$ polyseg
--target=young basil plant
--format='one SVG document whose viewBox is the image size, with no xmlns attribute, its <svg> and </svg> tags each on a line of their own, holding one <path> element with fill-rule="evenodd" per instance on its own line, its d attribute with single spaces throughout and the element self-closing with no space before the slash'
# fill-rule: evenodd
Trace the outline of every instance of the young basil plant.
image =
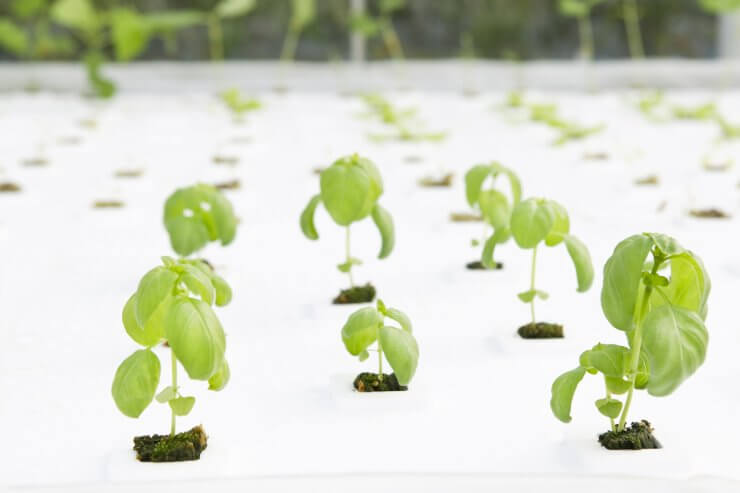
<svg viewBox="0 0 740 493">
<path fill-rule="evenodd" d="M 393 129 L 393 132 L 388 134 L 369 134 L 371 139 L 377 141 L 395 140 L 408 141 L 438 141 L 443 139 L 447 136 L 445 132 L 427 132 L 421 129 L 422 125 L 415 117 L 417 112 L 416 108 L 401 109 L 397 107 L 381 95 L 375 94 L 367 94 L 362 96 L 363 101 L 368 107 L 370 116 L 375 116 L 384 124 Z"/>
<path fill-rule="evenodd" d="M 235 119 L 240 120 L 242 119 L 245 113 L 260 109 L 262 106 L 261 102 L 257 99 L 244 97 L 239 90 L 235 88 L 232 88 L 220 93 L 219 97 L 221 100 L 234 115 Z"/>
<path fill-rule="evenodd" d="M 174 437 L 176 430 L 176 416 L 186 416 L 195 404 L 195 397 L 181 395 L 177 377 L 177 362 L 181 364 L 191 379 L 207 381 L 211 390 L 217 391 L 223 389 L 229 380 L 230 372 L 224 355 L 226 342 L 222 327 L 211 305 L 223 306 L 229 303 L 232 297 L 230 286 L 203 261 L 162 257 L 163 265 L 150 270 L 141 280 L 136 291 L 125 304 L 122 315 L 124 329 L 134 341 L 143 347 L 124 360 L 116 371 L 112 386 L 112 396 L 119 410 L 127 416 L 137 419 L 153 400 L 168 404 L 171 410 L 170 434 Z M 151 348 L 166 341 L 170 346 L 172 382 L 157 394 L 160 378 L 160 360 Z"/>
<path fill-rule="evenodd" d="M 532 324 L 536 324 L 534 303 L 536 298 L 548 299 L 547 293 L 535 287 L 536 262 L 538 247 L 542 244 L 551 247 L 564 243 L 575 268 L 578 286 L 576 291 L 583 292 L 588 290 L 593 282 L 594 272 L 589 252 L 586 246 L 576 237 L 570 233 L 570 222 L 568 214 L 564 207 L 555 201 L 539 198 L 530 198 L 516 204 L 512 211 L 510 222 L 511 231 L 515 241 L 521 249 L 532 249 L 532 264 L 529 290 L 518 294 L 519 299 L 523 302 L 530 304 Z"/>
<path fill-rule="evenodd" d="M 557 418 L 566 423 L 571 421 L 571 404 L 577 386 L 586 373 L 603 375 L 605 386 L 605 396 L 595 402 L 599 412 L 608 418 L 613 432 L 624 431 L 634 391 L 645 389 L 651 396 L 669 396 L 704 363 L 709 337 L 705 325 L 710 287 L 710 280 L 701 260 L 696 254 L 684 248 L 674 239 L 666 235 L 645 233 L 629 237 L 618 244 L 604 267 L 604 279 L 601 294 L 601 304 L 604 315 L 611 325 L 626 334 L 627 345 L 599 344 L 581 354 L 578 366 L 557 378 L 552 386 L 551 410 Z M 624 403 L 614 396 L 627 394 Z"/>
<path fill-rule="evenodd" d="M 174 251 L 183 256 L 187 256 L 201 249 L 210 241 L 220 241 L 223 246 L 227 245 L 233 241 L 236 235 L 237 219 L 234 214 L 232 206 L 228 199 L 213 186 L 205 184 L 197 184 L 185 188 L 177 189 L 167 200 L 164 207 L 164 224 L 169 234 L 172 247 Z"/>
<path fill-rule="evenodd" d="M 480 262 L 487 268 L 495 268 L 494 251 L 496 245 L 505 243 L 511 236 L 510 222 L 512 208 L 521 201 L 521 183 L 516 174 L 510 169 L 496 162 L 474 166 L 465 174 L 465 190 L 467 202 L 470 206 L 479 210 L 484 220 L 483 248 Z M 495 188 L 498 175 L 505 175 L 509 183 L 511 200 L 502 192 Z M 493 229 L 493 233 L 488 237 L 488 231 L 489 224 Z"/>
<path fill-rule="evenodd" d="M 405 386 L 410 382 L 414 375 L 418 364 L 419 352 L 418 344 L 412 333 L 412 325 L 408 316 L 396 308 L 387 308 L 382 301 L 378 299 L 376 307 L 366 307 L 358 310 L 351 314 L 341 331 L 342 340 L 348 352 L 353 356 L 357 356 L 360 361 L 365 361 L 369 356 L 370 346 L 375 342 L 378 356 L 378 377 L 382 382 L 383 376 L 383 355 L 393 370 L 400 385 Z M 396 322 L 398 326 L 386 325 L 384 321 L 386 317 Z"/>
<path fill-rule="evenodd" d="M 299 38 L 304 29 L 316 19 L 317 8 L 317 4 L 316 0 L 291 0 L 291 15 L 287 33 L 283 45 L 280 58 L 285 61 L 289 60 L 294 61 Z"/>
<path fill-rule="evenodd" d="M 379 15 L 375 16 L 363 13 L 352 16 L 349 25 L 350 30 L 359 34 L 366 38 L 373 38 L 379 36 L 382 40 L 388 54 L 392 58 L 398 60 L 404 59 L 404 51 L 400 40 L 394 27 L 392 20 L 392 16 L 395 12 L 405 8 L 408 0 L 380 0 L 378 7 Z"/>
<path fill-rule="evenodd" d="M 394 227 L 392 217 L 377 201 L 383 192 L 383 182 L 378 170 L 372 161 L 354 154 L 339 159 L 320 173 L 320 193 L 312 197 L 300 217 L 301 230 L 308 239 L 317 240 L 319 236 L 314 224 L 314 217 L 317 206 L 322 203 L 335 223 L 345 228 L 345 261 L 337 266 L 340 271 L 348 274 L 351 287 L 355 287 L 351 269 L 362 262 L 350 254 L 350 225 L 370 216 L 380 232 L 382 244 L 378 258 L 384 259 L 392 252 L 395 241 Z"/>
<path fill-rule="evenodd" d="M 560 0 L 558 6 L 559 10 L 562 15 L 578 19 L 579 27 L 580 53 L 582 58 L 590 60 L 594 58 L 594 48 L 593 31 L 590 18 L 591 10 L 598 4 L 604 2 L 604 0 Z"/>
</svg>

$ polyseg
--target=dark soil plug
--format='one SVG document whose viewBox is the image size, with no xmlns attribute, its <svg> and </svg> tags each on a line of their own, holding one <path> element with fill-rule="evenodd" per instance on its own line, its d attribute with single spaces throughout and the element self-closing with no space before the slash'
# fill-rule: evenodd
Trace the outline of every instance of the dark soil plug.
<svg viewBox="0 0 740 493">
<path fill-rule="evenodd" d="M 624 430 L 619 432 L 609 431 L 599 435 L 598 440 L 601 445 L 607 449 L 612 450 L 627 450 L 658 449 L 662 447 L 658 440 L 652 435 L 653 429 L 648 421 L 643 420 L 639 422 L 634 422 Z"/>
<path fill-rule="evenodd" d="M 423 178 L 418 181 L 418 184 L 423 187 L 451 187 L 454 174 L 448 173 L 441 177 L 437 178 L 428 176 Z"/>
<path fill-rule="evenodd" d="M 530 323 L 519 328 L 517 332 L 522 338 L 529 339 L 539 339 L 560 338 L 564 337 L 562 325 L 542 322 L 538 322 L 536 323 Z"/>
<path fill-rule="evenodd" d="M 640 186 L 644 186 L 648 185 L 650 186 L 654 186 L 659 184 L 659 177 L 656 175 L 649 175 L 644 177 L 634 180 L 634 184 Z"/>
<path fill-rule="evenodd" d="M 312 173 L 316 175 L 320 175 L 324 170 L 326 168 L 320 167 L 315 167 L 312 169 Z"/>
<path fill-rule="evenodd" d="M 124 206 L 124 202 L 117 200 L 96 200 L 93 204 L 93 208 L 99 209 L 108 208 L 121 208 Z"/>
<path fill-rule="evenodd" d="M 5 192 L 9 193 L 14 192 L 20 192 L 21 188 L 18 184 L 10 182 L 0 182 L 0 192 Z"/>
<path fill-rule="evenodd" d="M 234 166 L 239 163 L 239 159 L 237 156 L 233 156 L 215 155 L 212 159 L 213 163 L 219 165 L 223 165 Z"/>
<path fill-rule="evenodd" d="M 707 209 L 693 209 L 689 211 L 689 215 L 696 218 L 707 218 L 722 219 L 731 217 L 728 214 L 721 210 L 714 208 L 709 208 Z"/>
<path fill-rule="evenodd" d="M 496 263 L 494 268 L 488 268 L 483 265 L 481 261 L 474 261 L 466 264 L 466 268 L 470 270 L 498 270 L 503 268 L 503 264 L 499 262 Z"/>
<path fill-rule="evenodd" d="M 143 174 L 143 170 L 137 169 L 120 169 L 115 172 L 114 175 L 117 178 L 138 178 Z"/>
<path fill-rule="evenodd" d="M 453 222 L 477 222 L 482 221 L 482 216 L 477 214 L 469 213 L 454 213 L 454 212 L 450 214 L 450 220 Z"/>
<path fill-rule="evenodd" d="M 134 450 L 136 451 L 138 460 L 144 462 L 174 462 L 181 461 L 198 460 L 202 452 L 207 446 L 207 437 L 201 425 L 199 425 L 186 432 L 180 433 L 173 436 L 165 435 L 140 436 L 134 438 Z"/>
<path fill-rule="evenodd" d="M 333 304 L 351 304 L 372 302 L 375 297 L 376 293 L 375 289 L 371 284 L 367 284 L 364 286 L 356 286 L 348 289 L 342 290 L 338 296 L 333 300 Z"/>
<path fill-rule="evenodd" d="M 232 190 L 241 189 L 241 184 L 239 179 L 235 179 L 229 181 L 217 183 L 214 184 L 214 187 L 220 190 Z"/>
<path fill-rule="evenodd" d="M 22 165 L 28 167 L 39 167 L 48 165 L 48 160 L 42 157 L 34 157 L 32 158 L 25 159 L 22 161 Z"/>
<path fill-rule="evenodd" d="M 353 384 L 355 389 L 359 392 L 374 392 L 397 391 L 406 391 L 409 387 L 400 385 L 394 373 L 390 374 L 383 374 L 382 381 L 376 373 L 363 372 L 356 377 Z"/>
</svg>

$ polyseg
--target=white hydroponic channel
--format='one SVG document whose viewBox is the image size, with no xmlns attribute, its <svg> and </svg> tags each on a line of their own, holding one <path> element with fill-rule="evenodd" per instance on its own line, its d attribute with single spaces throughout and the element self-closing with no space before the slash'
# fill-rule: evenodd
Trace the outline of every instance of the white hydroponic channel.
<svg viewBox="0 0 740 493">
<path fill-rule="evenodd" d="M 658 480 L 713 479 L 739 481 L 737 417 L 740 413 L 738 304 L 740 285 L 737 220 L 690 219 L 691 208 L 716 207 L 738 216 L 738 169 L 712 173 L 701 168 L 704 155 L 720 161 L 738 157 L 739 145 L 717 144 L 718 128 L 703 122 L 651 123 L 629 105 L 627 93 L 529 93 L 531 100 L 558 102 L 563 115 L 584 123 L 606 123 L 606 131 L 584 141 L 553 148 L 551 130 L 497 112 L 504 93 L 388 93 L 397 104 L 417 107 L 428 129 L 450 132 L 443 143 L 371 142 L 366 135 L 380 126 L 358 116 L 364 109 L 359 99 L 333 94 L 292 92 L 259 94 L 265 108 L 236 125 L 212 93 L 122 94 L 108 103 L 94 103 L 71 94 L 0 94 L 0 180 L 19 183 L 22 192 L 0 194 L 0 418 L 4 426 L 0 482 L 9 485 L 105 485 L 164 480 L 346 477 L 358 488 L 382 474 L 433 480 L 426 489 L 448 484 L 438 478 L 518 478 L 554 489 L 568 489 L 566 478 L 601 480 L 621 475 Z M 172 251 L 162 224 L 162 202 L 178 186 L 240 179 L 241 189 L 226 192 L 241 221 L 236 241 L 226 248 L 211 245 L 202 253 L 233 286 L 233 303 L 218 311 L 227 332 L 227 357 L 233 374 L 229 386 L 221 393 L 205 392 L 205 384 L 182 378 L 183 392 L 198 396 L 192 415 L 178 420 L 179 431 L 202 422 L 211 439 L 200 461 L 176 464 L 142 464 L 133 459 L 132 436 L 168 431 L 169 408 L 154 402 L 137 421 L 119 414 L 109 393 L 116 366 L 137 347 L 122 329 L 120 311 L 142 275 Z M 707 323 L 711 338 L 705 365 L 669 398 L 636 395 L 630 418 L 651 420 L 663 450 L 609 453 L 595 439 L 609 425 L 592 404 L 604 392 L 600 379 L 586 376 L 574 400 L 572 424 L 560 424 L 549 411 L 550 386 L 554 378 L 577 364 L 579 353 L 598 342 L 623 344 L 624 336 L 605 321 L 599 303 L 602 266 L 619 240 L 644 230 L 668 233 L 701 256 L 713 280 Z M 313 169 L 355 151 L 374 160 L 382 172 L 386 191 L 379 202 L 394 215 L 398 245 L 387 261 L 376 260 L 380 239 L 370 219 L 353 227 L 353 254 L 366 262 L 354 274 L 360 282 L 373 281 L 383 301 L 410 314 L 421 351 L 418 370 L 408 392 L 369 394 L 354 393 L 350 384 L 357 373 L 376 369 L 373 358 L 361 364 L 343 348 L 339 329 L 356 306 L 332 306 L 329 300 L 349 282 L 334 266 L 343 260 L 343 233 L 320 207 L 317 214 L 318 242 L 304 239 L 297 224 L 300 211 L 319 186 Z M 572 231 L 589 246 L 597 273 L 592 290 L 578 295 L 574 271 L 563 246 L 540 252 L 537 284 L 552 296 L 537 305 L 538 319 L 565 324 L 564 340 L 524 341 L 514 334 L 530 314 L 515 294 L 528 288 L 530 255 L 509 243 L 496 251 L 505 270 L 492 272 L 467 271 L 464 265 L 478 256 L 470 241 L 481 235 L 481 223 L 450 223 L 450 212 L 466 211 L 462 175 L 472 164 L 495 159 L 519 172 L 526 194 L 558 199 L 570 211 Z M 740 92 L 667 92 L 670 102 L 698 103 L 713 99 L 731 120 L 740 112 Z M 455 172 L 452 188 L 419 188 L 419 177 Z M 93 200 L 123 200 L 123 209 L 93 209 Z M 632 181 L 650 174 L 659 175 L 660 185 L 637 187 Z M 115 178 L 119 169 L 143 169 L 141 178 Z M 213 164 L 216 154 L 240 158 L 236 166 Z M 23 159 L 47 158 L 47 166 L 22 166 Z M 607 152 L 607 160 L 583 159 L 588 152 Z M 95 120 L 96 128 L 80 127 L 80 120 Z M 163 364 L 162 383 L 169 379 L 168 364 Z M 199 483 L 176 483 L 195 490 Z M 724 483 L 721 492 L 738 486 Z"/>
</svg>

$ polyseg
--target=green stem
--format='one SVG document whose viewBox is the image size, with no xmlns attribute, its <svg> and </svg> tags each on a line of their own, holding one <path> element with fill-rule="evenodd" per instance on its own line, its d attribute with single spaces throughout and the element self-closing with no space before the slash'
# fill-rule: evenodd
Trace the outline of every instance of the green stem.
<svg viewBox="0 0 740 493">
<path fill-rule="evenodd" d="M 172 388 L 177 390 L 177 361 L 173 350 L 171 348 L 171 361 L 172 383 Z M 170 435 L 173 436 L 176 434 L 176 416 L 174 411 L 172 408 L 171 413 L 171 424 Z"/>
<path fill-rule="evenodd" d="M 379 337 L 377 341 L 378 362 L 379 366 L 378 377 L 381 382 L 383 379 L 383 352 L 381 344 Z"/>
<path fill-rule="evenodd" d="M 224 52 L 223 33 L 220 18 L 214 14 L 209 17 L 208 24 L 208 35 L 210 47 L 210 56 L 212 60 L 224 60 Z"/>
<path fill-rule="evenodd" d="M 348 265 L 348 274 L 350 282 L 350 287 L 352 288 L 355 286 L 352 273 L 352 268 L 353 266 L 351 262 L 350 247 L 350 227 L 351 226 L 347 225 L 346 230 L 345 244 L 346 262 Z"/>
<path fill-rule="evenodd" d="M 533 248 L 532 262 L 531 269 L 530 288 L 531 292 L 535 290 L 535 282 L 536 266 L 537 246 Z M 536 323 L 535 316 L 535 306 L 534 306 L 536 295 L 534 295 L 530 303 L 531 311 L 532 324 L 534 325 Z"/>
<path fill-rule="evenodd" d="M 289 29 L 286 35 L 283 45 L 280 57 L 281 61 L 294 61 L 298 42 L 299 38 L 299 32 L 293 29 Z"/>
<path fill-rule="evenodd" d="M 612 395 L 610 391 L 609 390 L 608 385 L 606 379 L 606 375 L 604 375 L 604 379 L 606 392 L 606 397 L 607 399 L 611 399 Z M 616 432 L 615 422 L 614 418 L 609 417 L 611 430 Z"/>
<path fill-rule="evenodd" d="M 623 12 L 630 54 L 631 58 L 643 58 L 645 57 L 642 37 L 640 29 L 638 12 L 636 0 L 624 0 L 623 7 Z"/>
<path fill-rule="evenodd" d="M 579 18 L 579 30 L 581 49 L 580 47 L 581 57 L 588 60 L 592 60 L 594 55 L 594 44 L 592 27 L 589 14 Z"/>
<path fill-rule="evenodd" d="M 400 40 L 394 27 L 392 21 L 389 17 L 385 17 L 383 20 L 382 38 L 388 52 L 392 59 L 401 60 L 405 58 L 404 52 Z"/>
</svg>

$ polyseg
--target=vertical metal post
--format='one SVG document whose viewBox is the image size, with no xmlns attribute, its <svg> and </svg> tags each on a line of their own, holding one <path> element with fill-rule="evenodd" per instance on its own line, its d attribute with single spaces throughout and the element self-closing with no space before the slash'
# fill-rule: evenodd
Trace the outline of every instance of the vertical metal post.
<svg viewBox="0 0 740 493">
<path fill-rule="evenodd" d="M 361 33 L 355 32 L 350 30 L 350 60 L 355 63 L 362 63 L 365 59 L 365 38 Z M 364 14 L 366 10 L 366 0 L 350 0 L 350 16 L 353 17 Z"/>
</svg>

